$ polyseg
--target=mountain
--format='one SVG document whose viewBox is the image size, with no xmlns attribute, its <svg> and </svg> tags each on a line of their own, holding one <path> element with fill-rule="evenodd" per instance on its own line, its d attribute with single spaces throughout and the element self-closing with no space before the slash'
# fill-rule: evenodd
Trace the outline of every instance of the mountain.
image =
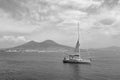
<svg viewBox="0 0 120 80">
<path fill-rule="evenodd" d="M 91 50 L 104 51 L 119 51 L 120 53 L 120 47 L 114 46 L 110 46 L 112 47 L 101 48 L 95 49 L 91 49 Z"/>
<path fill-rule="evenodd" d="M 8 50 L 33 50 L 46 51 L 61 51 L 70 50 L 74 49 L 71 47 L 59 44 L 51 40 L 47 40 L 42 42 L 30 41 L 22 45 L 11 48 Z"/>
<path fill-rule="evenodd" d="M 97 57 L 108 57 L 112 56 L 112 57 L 120 54 L 120 47 L 115 46 L 111 46 L 111 47 L 102 48 L 94 49 L 89 49 L 89 53 Z"/>
<path fill-rule="evenodd" d="M 12 52 L 26 51 L 30 52 L 28 51 L 71 51 L 72 49 L 72 52 L 74 48 L 72 47 L 67 46 L 59 44 L 51 40 L 47 40 L 42 42 L 30 41 L 26 43 L 12 48 L 6 49 L 7 51 Z M 93 49 L 88 49 L 90 50 L 82 49 L 79 51 L 84 52 L 90 51 L 88 52 L 92 53 L 99 53 L 100 51 L 100 54 L 105 53 L 120 53 L 120 47 L 117 47 L 114 46 L 105 48 Z"/>
</svg>

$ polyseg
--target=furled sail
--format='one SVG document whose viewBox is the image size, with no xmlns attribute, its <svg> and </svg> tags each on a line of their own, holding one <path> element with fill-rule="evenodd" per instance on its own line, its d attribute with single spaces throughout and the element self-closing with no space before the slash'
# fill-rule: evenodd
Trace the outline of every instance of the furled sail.
<svg viewBox="0 0 120 80">
<path fill-rule="evenodd" d="M 80 36 L 79 31 L 79 22 L 78 24 L 78 39 L 76 44 L 75 49 L 74 51 L 78 53 L 80 52 L 80 48 L 78 47 L 80 47 L 79 38 L 80 37 L 79 34 Z"/>
<path fill-rule="evenodd" d="M 80 47 L 79 49 L 80 46 L 79 39 L 76 44 L 75 49 L 74 51 L 77 52 L 79 52 Z"/>
</svg>

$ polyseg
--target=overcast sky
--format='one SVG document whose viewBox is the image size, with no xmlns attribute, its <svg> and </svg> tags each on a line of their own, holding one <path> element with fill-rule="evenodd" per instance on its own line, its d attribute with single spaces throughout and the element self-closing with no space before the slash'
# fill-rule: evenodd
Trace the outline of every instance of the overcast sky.
<svg viewBox="0 0 120 80">
<path fill-rule="evenodd" d="M 40 42 L 49 39 L 53 40 L 59 43 L 71 46 L 74 46 L 77 39 L 77 24 L 79 21 L 80 25 L 80 37 L 81 47 L 84 48 L 95 48 L 111 46 L 120 46 L 120 1 L 118 0 L 0 0 L 0 48 L 15 46 L 24 43 L 28 41 L 33 40 Z"/>
</svg>

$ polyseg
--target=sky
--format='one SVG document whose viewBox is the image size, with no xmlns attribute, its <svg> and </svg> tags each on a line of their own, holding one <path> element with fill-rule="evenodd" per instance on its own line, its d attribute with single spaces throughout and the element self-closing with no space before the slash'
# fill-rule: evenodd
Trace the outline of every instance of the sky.
<svg viewBox="0 0 120 80">
<path fill-rule="evenodd" d="M 80 32 L 80 39 L 81 47 L 84 48 L 99 48 L 113 46 L 120 46 L 120 0 L 0 0 L 0 48 L 6 48 L 16 46 L 27 42 L 32 40 L 40 42 L 46 40 L 53 40 L 61 44 L 67 45 L 70 46 L 75 46 L 75 45 L 77 38 L 77 27 L 79 22 Z"/>
</svg>

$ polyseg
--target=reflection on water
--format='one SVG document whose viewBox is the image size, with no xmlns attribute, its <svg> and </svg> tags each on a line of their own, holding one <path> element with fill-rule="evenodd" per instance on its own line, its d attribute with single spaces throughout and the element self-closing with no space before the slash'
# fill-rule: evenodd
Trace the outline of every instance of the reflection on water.
<svg viewBox="0 0 120 80">
<path fill-rule="evenodd" d="M 86 75 L 90 72 L 87 72 L 91 70 L 89 70 L 91 66 L 90 64 L 73 64 L 65 63 L 64 66 L 65 70 L 66 68 L 70 74 L 69 73 L 69 77 L 70 75 L 69 80 L 87 80 L 87 79 Z M 90 79 L 89 78 L 89 80 L 90 80 Z"/>
<path fill-rule="evenodd" d="M 75 80 L 80 80 L 81 79 L 81 75 L 80 66 L 79 64 L 67 64 L 69 68 L 69 69 L 71 72 L 71 74 L 72 80 L 74 79 Z"/>
<path fill-rule="evenodd" d="M 76 80 L 80 80 L 81 78 L 80 69 L 79 65 L 70 65 L 70 66 L 72 70 L 73 75 L 72 73 L 74 79 Z"/>
</svg>

